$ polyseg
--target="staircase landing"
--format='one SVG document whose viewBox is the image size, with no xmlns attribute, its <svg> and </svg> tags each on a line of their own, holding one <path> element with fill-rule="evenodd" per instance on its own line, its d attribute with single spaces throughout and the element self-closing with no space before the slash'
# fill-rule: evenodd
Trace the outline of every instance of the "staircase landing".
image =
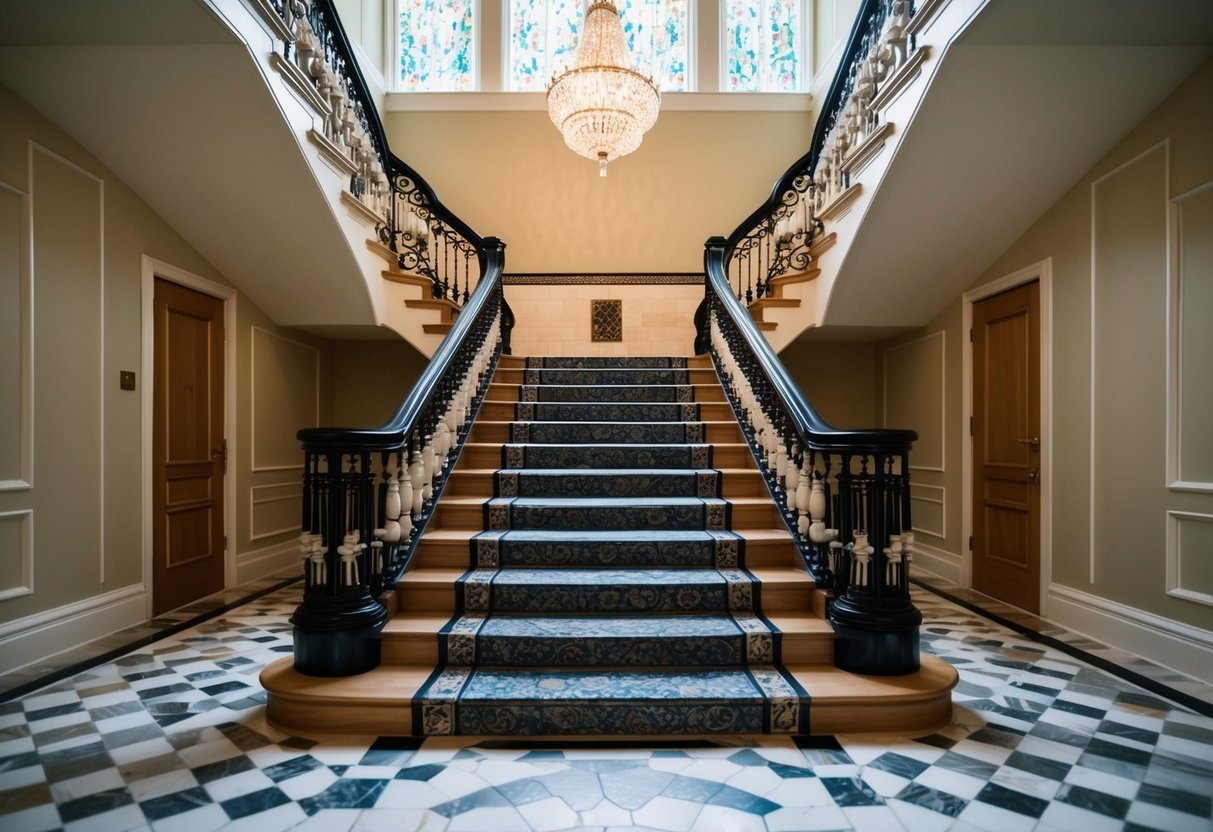
<svg viewBox="0 0 1213 832">
<path fill-rule="evenodd" d="M 318 679 L 297 674 L 288 657 L 263 672 L 271 722 L 292 732 L 338 731 L 401 735 L 678 735 L 889 731 L 927 733 L 950 720 L 953 667 L 926 655 L 919 673 L 895 677 L 862 677 L 833 668 L 833 631 L 824 618 L 825 594 L 815 587 L 754 463 L 708 358 L 593 359 L 504 357 L 432 521 L 387 605 L 393 614 L 383 632 L 382 666 L 354 678 Z"/>
</svg>

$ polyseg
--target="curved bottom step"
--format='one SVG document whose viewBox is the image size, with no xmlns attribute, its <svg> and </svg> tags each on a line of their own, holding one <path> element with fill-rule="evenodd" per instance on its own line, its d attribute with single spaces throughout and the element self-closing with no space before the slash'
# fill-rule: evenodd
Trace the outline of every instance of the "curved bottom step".
<svg viewBox="0 0 1213 832">
<path fill-rule="evenodd" d="M 273 726 L 301 736 L 332 733 L 352 733 L 398 736 L 423 734 L 425 716 L 417 714 L 413 699 L 430 678 L 433 668 L 385 665 L 355 677 L 321 679 L 297 673 L 289 656 L 264 668 L 260 679 L 268 694 L 267 718 Z M 894 733 L 906 736 L 923 736 L 949 723 L 952 712 L 950 692 L 959 677 L 954 667 L 935 656 L 924 655 L 919 672 L 900 676 L 862 676 L 819 664 L 785 668 L 809 696 L 808 719 L 794 731 L 807 734 L 865 733 Z M 566 730 L 561 725 L 583 725 L 581 713 L 603 708 L 603 698 L 580 696 L 575 700 L 553 689 L 546 692 L 542 709 L 552 711 L 551 719 L 537 720 L 526 730 L 519 730 L 516 715 L 514 724 L 499 731 L 490 727 L 493 721 L 468 725 L 458 733 L 527 735 L 531 737 L 582 734 L 606 735 L 691 736 L 712 733 L 764 733 L 764 727 L 752 728 L 753 714 L 716 727 L 718 718 L 690 719 L 691 709 L 707 701 L 692 697 L 669 701 L 670 708 L 685 707 L 683 717 L 641 717 L 635 726 L 619 716 L 599 721 L 593 730 Z M 479 707 L 512 708 L 509 697 L 469 697 Z M 633 695 L 633 713 L 666 706 Z M 599 670 L 585 675 L 609 678 L 635 674 Z M 557 709 L 573 707 L 569 715 L 556 717 Z M 554 679 L 556 674 L 546 671 L 534 675 Z M 434 713 L 435 724 L 448 716 Z M 458 728 L 451 713 L 452 731 Z M 696 679 L 701 673 L 683 674 Z"/>
</svg>

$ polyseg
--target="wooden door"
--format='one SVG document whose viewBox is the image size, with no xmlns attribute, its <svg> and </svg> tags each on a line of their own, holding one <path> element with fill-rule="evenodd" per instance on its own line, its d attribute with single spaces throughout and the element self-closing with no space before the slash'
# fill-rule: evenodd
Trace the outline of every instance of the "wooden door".
<svg viewBox="0 0 1213 832">
<path fill-rule="evenodd" d="M 973 371 L 973 588 L 1034 613 L 1039 613 L 1040 587 L 1040 362 L 1039 283 L 1032 282 L 974 304 L 972 333 Z"/>
<path fill-rule="evenodd" d="M 221 300 L 157 278 L 154 297 L 153 464 L 153 613 L 157 615 L 224 588 L 225 546 L 223 507 L 226 446 L 224 434 L 224 308 Z"/>
</svg>

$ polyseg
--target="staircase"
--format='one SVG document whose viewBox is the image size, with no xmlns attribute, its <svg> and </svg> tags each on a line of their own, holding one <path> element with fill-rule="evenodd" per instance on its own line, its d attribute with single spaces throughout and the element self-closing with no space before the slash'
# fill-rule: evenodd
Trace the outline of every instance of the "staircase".
<svg viewBox="0 0 1213 832">
<path fill-rule="evenodd" d="M 691 358 L 502 358 L 466 444 L 409 566 L 386 602 L 393 615 L 382 631 L 382 665 L 366 673 L 334 680 L 303 676 L 285 659 L 265 670 L 270 720 L 291 731 L 338 730 L 417 735 L 482 735 L 798 733 L 918 728 L 926 731 L 949 719 L 952 668 L 927 658 L 920 673 L 898 677 L 859 677 L 833 667 L 833 629 L 824 619 L 825 595 L 816 588 L 757 468 L 708 357 Z"/>
</svg>

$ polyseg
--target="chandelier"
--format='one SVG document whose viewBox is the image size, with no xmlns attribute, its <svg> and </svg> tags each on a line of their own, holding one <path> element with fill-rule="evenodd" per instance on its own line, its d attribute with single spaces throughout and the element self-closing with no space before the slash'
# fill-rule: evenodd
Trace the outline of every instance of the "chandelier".
<svg viewBox="0 0 1213 832">
<path fill-rule="evenodd" d="M 599 162 L 600 176 L 606 176 L 607 163 L 638 148 L 645 132 L 653 126 L 658 115 L 660 95 L 653 81 L 633 70 L 617 8 L 612 0 L 595 0 L 589 6 L 576 50 L 573 66 L 552 80 L 547 92 L 548 111 L 552 121 L 561 132 L 568 147 L 580 155 Z"/>
</svg>

